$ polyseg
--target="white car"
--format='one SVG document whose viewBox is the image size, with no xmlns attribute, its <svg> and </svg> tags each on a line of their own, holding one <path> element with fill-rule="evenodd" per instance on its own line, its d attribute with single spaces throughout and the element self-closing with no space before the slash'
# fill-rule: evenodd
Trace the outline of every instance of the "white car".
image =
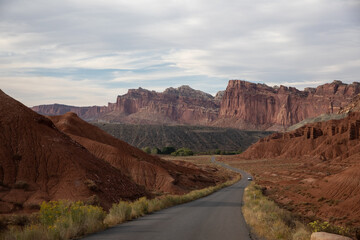
<svg viewBox="0 0 360 240">
<path fill-rule="evenodd" d="M 252 177 L 248 177 L 247 179 L 248 181 L 252 181 L 254 179 Z"/>
</svg>

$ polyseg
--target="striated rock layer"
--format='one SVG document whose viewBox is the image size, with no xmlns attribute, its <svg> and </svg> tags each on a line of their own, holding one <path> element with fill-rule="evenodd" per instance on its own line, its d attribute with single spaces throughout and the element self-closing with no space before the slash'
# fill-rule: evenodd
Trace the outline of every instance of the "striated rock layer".
<svg viewBox="0 0 360 240">
<path fill-rule="evenodd" d="M 110 207 L 112 203 L 124 199 L 135 199 L 139 197 L 148 195 L 144 187 L 139 186 L 128 177 L 108 163 L 97 158 L 82 146 L 57 129 L 49 119 L 36 113 L 19 102 L 0 91 L 0 209 L 0 213 L 7 213 L 30 209 L 44 201 L 64 199 L 85 201 L 96 195 L 103 207 Z"/>
<path fill-rule="evenodd" d="M 245 158 L 257 159 L 262 158 L 269 158 L 280 157 L 284 158 L 291 157 L 316 156 L 322 160 L 339 159 L 339 160 L 348 159 L 360 159 L 360 141 L 359 137 L 360 129 L 360 112 L 351 112 L 346 118 L 338 120 L 332 120 L 325 122 L 319 122 L 306 125 L 290 132 L 282 133 L 275 133 L 258 141 L 258 142 L 249 147 L 241 156 Z"/>
<path fill-rule="evenodd" d="M 69 113 L 59 116 L 53 116 L 49 117 L 53 122 L 57 128 L 66 133 L 69 137 L 83 146 L 92 154 L 98 158 L 107 162 L 140 185 L 144 185 L 148 191 L 155 192 L 166 192 L 176 194 L 181 194 L 193 189 L 205 187 L 212 185 L 224 180 L 217 177 L 213 174 L 214 168 L 209 171 L 205 169 L 196 169 L 180 166 L 171 162 L 163 160 L 155 156 L 151 156 L 140 150 L 110 135 L 98 128 L 86 122 L 73 113 Z"/>
<path fill-rule="evenodd" d="M 313 88 L 307 88 L 303 91 L 300 91 L 295 88 L 282 86 L 278 88 L 273 88 L 263 84 L 256 84 L 239 80 L 230 80 L 221 102 L 219 117 L 215 124 L 219 126 L 225 126 L 232 125 L 239 128 L 253 128 L 273 130 L 282 130 L 287 127 L 299 122 L 307 118 L 314 117 L 324 113 L 336 113 L 343 107 L 349 103 L 360 91 L 360 83 L 345 84 L 340 81 L 336 81 Z"/>
<path fill-rule="evenodd" d="M 193 89 L 188 86 L 182 86 L 178 88 L 169 88 L 161 93 L 140 88 L 138 89 L 129 89 L 127 94 L 117 97 L 116 103 L 110 103 L 106 106 L 100 107 L 96 106 L 90 107 L 78 107 L 55 104 L 51 105 L 42 105 L 31 108 L 37 112 L 44 115 L 60 115 L 70 111 L 75 113 L 83 119 L 88 121 L 113 122 L 147 124 L 179 124 L 202 125 L 207 125 L 217 118 L 219 109 L 219 99 L 209 94 Z"/>
<path fill-rule="evenodd" d="M 46 115 L 56 115 L 63 114 L 69 111 L 74 112 L 87 121 L 98 121 L 143 124 L 183 124 L 228 127 L 243 129 L 274 130 L 282 130 L 307 118 L 314 117 L 326 113 L 336 113 L 349 103 L 360 91 L 360 83 L 345 84 L 340 81 L 336 81 L 313 88 L 306 88 L 303 92 L 292 87 L 270 87 L 264 84 L 257 84 L 239 80 L 230 80 L 227 89 L 218 93 L 215 97 L 187 86 L 176 88 L 169 88 L 161 93 L 144 89 L 130 89 L 127 94 L 117 97 L 116 103 L 109 103 L 108 106 L 76 107 L 61 105 L 42 105 L 33 107 L 34 111 Z"/>
</svg>

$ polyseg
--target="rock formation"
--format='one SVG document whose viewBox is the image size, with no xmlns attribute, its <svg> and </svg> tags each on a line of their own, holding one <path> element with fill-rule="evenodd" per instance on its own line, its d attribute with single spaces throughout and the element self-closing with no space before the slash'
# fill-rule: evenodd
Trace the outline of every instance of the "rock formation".
<svg viewBox="0 0 360 240">
<path fill-rule="evenodd" d="M 258 142 L 248 148 L 241 156 L 245 158 L 257 159 L 262 158 L 273 158 L 277 157 L 286 158 L 300 158 L 304 156 L 315 156 L 324 161 L 336 159 L 340 161 L 345 159 L 350 160 L 360 159 L 360 141 L 359 137 L 360 129 L 360 112 L 350 112 L 346 118 L 338 120 L 332 120 L 325 122 L 319 122 L 306 125 L 290 132 L 282 133 L 275 133 L 258 141 Z"/>
<path fill-rule="evenodd" d="M 303 92 L 292 87 L 270 87 L 264 84 L 257 84 L 239 80 L 230 80 L 226 90 L 218 92 L 215 97 L 200 91 L 192 89 L 188 86 L 184 86 L 177 88 L 169 88 L 161 93 L 144 89 L 130 89 L 127 94 L 118 96 L 116 103 L 111 103 L 103 107 L 75 107 L 60 105 L 44 105 L 32 107 L 38 113 L 46 115 L 58 115 L 70 111 L 77 113 L 81 118 L 90 121 L 97 121 L 148 124 L 181 124 L 230 127 L 242 129 L 275 130 L 282 130 L 307 118 L 314 117 L 326 113 L 336 113 L 350 102 L 353 97 L 360 93 L 360 83 L 345 84 L 340 81 L 336 81 L 313 88 L 306 88 Z"/>
<path fill-rule="evenodd" d="M 359 94 L 355 96 L 348 105 L 344 107 L 339 110 L 338 114 L 343 114 L 351 112 L 360 112 L 360 94 Z"/>
<path fill-rule="evenodd" d="M 324 113 L 337 113 L 341 108 L 349 103 L 354 96 L 360 92 L 360 83 L 345 84 L 340 81 L 335 81 L 329 84 L 325 84 L 317 87 L 316 89 L 307 87 L 304 91 L 300 91 L 295 88 L 282 86 L 278 88 L 273 88 L 263 84 L 256 84 L 239 80 L 230 80 L 221 102 L 220 110 L 218 119 L 215 125 L 222 126 L 227 126 L 231 124 L 234 127 L 246 129 L 251 128 L 274 130 L 282 130 L 287 127 L 299 122 L 307 118 L 314 117 Z"/>
<path fill-rule="evenodd" d="M 314 232 L 313 234 L 312 232 L 311 239 L 309 240 L 352 240 L 351 238 L 344 236 L 333 234 L 325 232 Z"/>
<path fill-rule="evenodd" d="M 95 106 L 91 107 L 76 107 L 56 104 L 52 105 L 42 105 L 31 108 L 37 112 L 44 115 L 60 115 L 70 111 L 75 113 L 83 119 L 88 121 L 113 122 L 129 123 L 150 124 L 179 124 L 202 125 L 207 125 L 217 118 L 219 109 L 219 101 L 209 94 L 193 89 L 188 86 L 182 86 L 178 88 L 169 88 L 161 93 L 140 88 L 138 89 L 129 89 L 127 94 L 118 96 L 115 103 L 109 103 L 108 106 L 99 107 Z"/>
</svg>

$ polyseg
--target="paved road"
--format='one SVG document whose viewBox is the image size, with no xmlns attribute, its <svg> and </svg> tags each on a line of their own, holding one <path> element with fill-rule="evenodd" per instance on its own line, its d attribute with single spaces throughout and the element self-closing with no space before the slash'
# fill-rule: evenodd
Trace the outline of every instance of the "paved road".
<svg viewBox="0 0 360 240">
<path fill-rule="evenodd" d="M 117 239 L 132 240 L 141 240 L 145 239 L 154 240 L 236 240 L 250 240 L 249 232 L 241 211 L 241 206 L 244 189 L 248 184 L 247 179 L 250 175 L 240 170 L 216 161 L 212 156 L 211 161 L 222 166 L 243 174 L 242 180 L 231 186 L 218 191 L 206 197 L 184 204 L 169 208 L 123 224 L 118 225 L 105 231 L 83 238 L 89 240 L 113 240 Z"/>
</svg>

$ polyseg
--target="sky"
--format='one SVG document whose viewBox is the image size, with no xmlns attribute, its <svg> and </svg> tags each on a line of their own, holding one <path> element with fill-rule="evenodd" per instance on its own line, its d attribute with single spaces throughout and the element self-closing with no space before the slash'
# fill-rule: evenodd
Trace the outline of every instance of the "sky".
<svg viewBox="0 0 360 240">
<path fill-rule="evenodd" d="M 125 94 L 129 88 L 144 88 L 157 91 L 184 85 L 215 95 L 217 91 L 225 90 L 229 79 L 238 79 L 267 84 L 292 86 L 301 89 L 339 80 L 348 83 L 359 81 L 360 71 L 360 0 L 177 0 L 50 0 L 0 0 L 0 89 L 28 106 L 58 103 L 78 106 L 105 105 L 109 102 L 115 102 L 117 95 Z"/>
</svg>

